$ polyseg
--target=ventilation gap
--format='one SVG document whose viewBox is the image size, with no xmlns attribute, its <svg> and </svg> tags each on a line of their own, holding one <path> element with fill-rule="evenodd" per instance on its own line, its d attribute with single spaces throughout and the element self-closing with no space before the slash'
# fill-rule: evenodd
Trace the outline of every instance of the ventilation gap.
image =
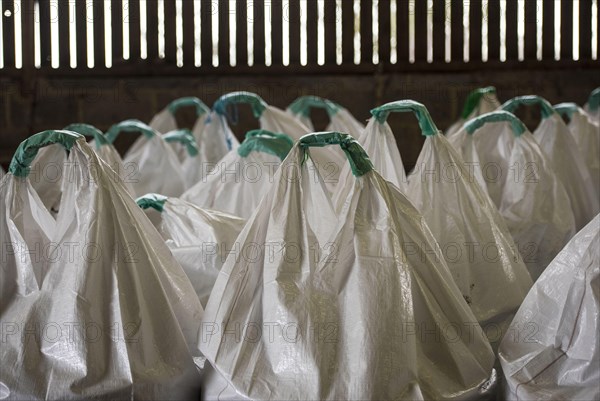
<svg viewBox="0 0 600 401">
<path fill-rule="evenodd" d="M 129 11 L 130 9 L 129 4 L 129 0 L 123 0 L 123 11 L 124 9 L 123 18 L 123 60 L 130 60 L 130 39 L 129 28 L 130 24 L 129 17 Z"/>
<path fill-rule="evenodd" d="M 51 63 L 51 68 L 56 69 L 60 67 L 59 59 L 59 48 L 58 43 L 59 43 L 58 10 L 58 0 L 50 0 L 49 4 L 50 32 Z"/>
<path fill-rule="evenodd" d="M 427 62 L 432 64 L 433 60 L 433 0 L 427 0 L 427 57 Z"/>
<path fill-rule="evenodd" d="M 470 50 L 469 46 L 470 34 L 470 2 L 464 2 L 463 5 L 463 52 L 464 56 L 463 61 L 468 62 L 470 58 L 469 50 Z"/>
<path fill-rule="evenodd" d="M 415 63 L 415 0 L 409 0 L 409 63 Z"/>
<path fill-rule="evenodd" d="M 34 2 L 34 64 L 35 68 L 41 68 L 41 59 L 40 28 L 40 11 L 38 2 Z"/>
<path fill-rule="evenodd" d="M 378 10 L 379 4 L 379 0 L 373 0 L 372 9 L 372 25 L 373 49 L 372 61 L 376 66 L 379 62 L 379 15 Z"/>
<path fill-rule="evenodd" d="M 360 28 L 361 30 L 360 11 L 361 7 L 360 0 L 354 0 L 354 4 L 353 8 L 354 12 L 354 62 L 357 66 L 361 61 L 361 37 Z"/>
<path fill-rule="evenodd" d="M 482 62 L 487 62 L 489 58 L 489 39 L 488 12 L 488 7 L 489 1 L 482 1 L 482 33 L 481 31 L 482 38 Z"/>
<path fill-rule="evenodd" d="M 104 2 L 104 22 L 105 56 L 105 65 L 107 69 L 112 67 L 112 24 L 111 2 Z"/>
<path fill-rule="evenodd" d="M 556 0 L 555 3 L 554 23 L 555 39 L 554 49 L 555 51 L 555 60 L 560 60 L 561 44 L 561 11 L 560 13 L 561 7 L 561 0 Z"/>
<path fill-rule="evenodd" d="M 140 1 L 140 58 L 144 60 L 148 58 L 148 35 L 147 14 L 147 1 Z"/>
<path fill-rule="evenodd" d="M 505 63 L 507 54 L 506 47 L 506 0 L 500 0 L 500 61 Z"/>
<path fill-rule="evenodd" d="M 342 0 L 336 0 L 336 64 L 341 65 L 343 61 L 342 40 Z"/>
<path fill-rule="evenodd" d="M 324 17 L 324 0 L 317 0 L 317 35 L 318 39 L 317 46 L 317 61 L 318 65 L 323 65 L 325 60 L 325 40 Z"/>
<path fill-rule="evenodd" d="M 592 23 L 592 47 L 591 51 L 593 60 L 598 60 L 598 34 L 599 36 L 598 27 L 598 0 L 592 0 L 592 13 L 591 17 Z"/>
<path fill-rule="evenodd" d="M 201 14 L 200 6 L 200 2 L 194 1 L 193 5 L 194 13 L 194 47 L 194 61 L 195 67 L 201 67 L 201 31 L 200 26 L 201 22 L 200 18 Z"/>
<path fill-rule="evenodd" d="M 21 69 L 23 65 L 22 50 L 22 20 L 19 16 L 19 18 L 15 18 L 14 22 L 15 36 L 15 68 Z M 22 10 L 21 0 L 14 0 L 14 10 Z"/>
<path fill-rule="evenodd" d="M 249 1 L 247 5 L 247 39 L 248 48 L 247 46 L 248 58 L 248 66 L 254 66 L 254 5 L 253 1 Z M 303 42 L 306 43 L 306 37 Z"/>
<path fill-rule="evenodd" d="M 4 44 L 3 27 L 3 23 L 4 15 L 0 15 L 0 43 Z M 3 47 L 0 52 L 0 69 L 5 67 L 4 64 L 4 47 Z M 0 0 L 0 11 L 4 11 L 3 0 Z M 36 19 L 37 22 L 40 19 Z"/>
<path fill-rule="evenodd" d="M 573 54 L 572 56 L 573 60 L 578 61 L 579 59 L 579 14 L 580 3 L 579 0 L 573 0 Z"/>
<path fill-rule="evenodd" d="M 159 58 L 164 59 L 165 57 L 165 27 L 164 4 L 164 0 L 158 0 L 158 52 Z M 167 0 L 172 1 L 174 0 Z"/>
<path fill-rule="evenodd" d="M 445 58 L 445 62 L 447 63 L 451 62 L 451 0 L 445 0 Z"/>
<path fill-rule="evenodd" d="M 236 10 L 237 6 L 235 1 L 228 1 L 229 23 L 229 52 L 230 66 L 237 66 L 237 55 L 236 51 L 237 47 L 237 31 Z"/>
<path fill-rule="evenodd" d="M 183 67 L 183 19 L 182 0 L 176 0 L 175 7 L 176 5 L 176 59 L 177 67 Z"/>
<path fill-rule="evenodd" d="M 396 0 L 390 0 L 390 36 L 391 34 L 390 43 L 390 64 L 396 64 L 397 62 L 397 4 Z"/>
<path fill-rule="evenodd" d="M 86 0 L 86 25 L 87 33 L 86 31 L 87 47 L 87 65 L 89 69 L 94 68 L 94 46 L 93 29 L 94 25 L 93 20 L 94 19 L 93 0 Z"/>
<path fill-rule="evenodd" d="M 264 3 L 264 26 L 265 48 L 265 66 L 271 66 L 272 62 L 272 14 L 271 5 L 268 1 Z"/>
<path fill-rule="evenodd" d="M 524 61 L 524 47 L 525 25 L 525 5 L 524 0 L 518 0 L 517 7 L 517 24 L 518 46 L 518 61 Z"/>
<path fill-rule="evenodd" d="M 300 62 L 302 66 L 307 65 L 307 8 L 307 0 L 301 0 L 300 5 Z"/>
<path fill-rule="evenodd" d="M 536 9 L 536 21 L 537 19 L 536 32 L 537 41 L 536 56 L 537 60 L 542 60 L 543 54 L 543 27 L 544 23 L 543 16 L 543 0 L 537 0 Z"/>
</svg>

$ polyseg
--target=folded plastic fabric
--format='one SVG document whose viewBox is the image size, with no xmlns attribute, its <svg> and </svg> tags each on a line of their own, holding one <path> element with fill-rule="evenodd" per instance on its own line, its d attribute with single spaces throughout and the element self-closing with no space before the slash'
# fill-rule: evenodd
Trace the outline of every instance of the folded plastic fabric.
<svg viewBox="0 0 600 401">
<path fill-rule="evenodd" d="M 499 355 L 507 383 L 505 400 L 595 400 L 600 398 L 600 344 L 597 337 L 600 332 L 598 293 L 598 283 L 600 279 L 600 216 L 597 216 L 568 243 L 547 268 L 531 289 L 514 319 L 507 335 L 501 343 Z"/>
<path fill-rule="evenodd" d="M 137 204 L 149 214 L 153 213 L 157 214 L 152 220 L 176 259 L 183 268 L 191 282 L 202 304 L 205 306 L 219 271 L 228 254 L 235 251 L 237 237 L 244 226 L 246 221 L 237 217 L 216 211 L 210 210 L 204 210 L 188 202 L 175 198 L 169 198 L 154 194 L 148 194 L 137 199 Z"/>
<path fill-rule="evenodd" d="M 534 106 L 541 106 L 542 121 L 532 134 L 553 165 L 555 173 L 563 184 L 568 194 L 575 219 L 577 230 L 581 229 L 600 212 L 600 202 L 595 190 L 596 185 L 580 151 L 569 129 L 561 117 L 546 100 L 538 96 L 522 96 L 511 99 L 501 107 L 511 112 L 521 105 Z"/>
<path fill-rule="evenodd" d="M 312 108 L 320 108 L 325 110 L 330 119 L 330 121 L 326 128 L 326 131 L 334 131 L 347 133 L 356 138 L 360 137 L 365 127 L 357 120 L 352 115 L 349 111 L 333 101 L 315 96 L 301 96 L 288 106 L 287 111 L 313 132 L 315 130 L 311 119 L 310 114 Z"/>
<path fill-rule="evenodd" d="M 493 351 L 454 281 L 441 255 L 435 251 L 435 241 L 423 218 L 407 199 L 375 171 L 364 151 L 351 136 L 338 133 L 308 134 L 294 147 L 278 171 L 275 183 L 240 235 L 240 250 L 237 257 L 230 256 L 222 267 L 207 306 L 200 334 L 200 349 L 210 362 L 240 393 L 253 399 L 291 400 L 304 399 L 474 399 L 493 387 Z M 310 173 L 312 148 L 338 144 L 346 154 L 355 178 L 342 181 L 352 187 L 344 210 L 336 216 L 323 181 L 314 182 Z"/>
<path fill-rule="evenodd" d="M 0 165 L 0 180 L 4 177 L 5 173 L 2 167 Z"/>
<path fill-rule="evenodd" d="M 595 122 L 600 124 L 600 87 L 594 90 L 590 95 L 588 101 L 584 107 L 585 109 L 590 115 Z"/>
<path fill-rule="evenodd" d="M 469 93 L 459 120 L 447 129 L 445 133 L 448 138 L 460 130 L 464 123 L 478 116 L 497 110 L 501 105 L 500 101 L 498 100 L 495 87 L 492 86 L 476 89 Z"/>
<path fill-rule="evenodd" d="M 475 316 L 485 331 L 495 350 L 515 313 L 533 283 L 526 267 L 512 238 L 504 220 L 488 195 L 469 171 L 468 167 L 436 126 L 426 108 L 420 103 L 410 100 L 390 102 L 371 111 L 375 119 L 384 124 L 390 112 L 413 112 L 418 116 L 420 125 L 426 138 L 407 189 L 406 194 L 425 219 L 432 232 L 456 283 Z M 395 147 L 388 151 L 395 154 L 399 151 Z"/>
<path fill-rule="evenodd" d="M 184 149 L 185 149 L 186 156 L 181 160 L 181 167 L 185 181 L 186 189 L 197 183 L 202 177 L 203 163 L 199 155 L 198 146 L 195 139 L 192 134 L 188 129 L 178 129 L 162 135 L 162 137 L 167 143 L 176 144 Z"/>
<path fill-rule="evenodd" d="M 293 144 L 292 139 L 286 135 L 262 130 L 254 130 L 247 133 L 244 141 L 235 151 L 231 152 L 213 167 L 212 171 L 181 196 L 181 198 L 202 208 L 219 210 L 246 219 L 252 215 L 264 195 L 274 182 L 274 176 L 282 161 L 287 155 Z"/>
<path fill-rule="evenodd" d="M 505 111 L 498 111 L 482 115 L 465 124 L 449 141 L 458 151 L 469 167 L 469 173 L 485 188 L 502 215 L 532 277 L 534 282 L 550 262 L 575 233 L 575 220 L 567 192 L 557 175 L 553 165 L 534 138 L 521 121 L 512 114 Z"/>
<path fill-rule="evenodd" d="M 600 122 L 594 122 L 591 116 L 583 109 L 578 106 L 574 103 L 563 103 L 553 107 L 560 114 L 567 117 L 569 121 L 568 127 L 571 132 L 580 152 L 583 156 L 585 163 L 589 169 L 592 178 L 592 182 L 596 191 L 596 197 L 600 199 Z"/>
<path fill-rule="evenodd" d="M 182 167 L 177 156 L 171 147 L 161 135 L 147 125 L 138 120 L 127 120 L 112 126 L 106 133 L 106 137 L 112 144 L 121 133 L 128 133 L 143 134 L 133 144 L 126 153 L 123 159 L 125 163 L 131 171 L 129 179 L 138 197 L 147 193 L 159 193 L 169 196 L 179 196 L 185 191 L 186 183 Z"/>
<path fill-rule="evenodd" d="M 8 400 L 91 399 L 180 399 L 192 397 L 199 379 L 193 358 L 201 356 L 194 346 L 203 309 L 188 278 L 148 219 L 123 187 L 112 179 L 110 168 L 98 158 L 83 136 L 69 131 L 46 131 L 31 137 L 20 145 L 11 163 L 9 173 L 0 188 L 0 233 L 2 252 L 0 263 L 0 322 L 3 329 L 3 342 L 0 348 L 0 396 Z M 65 173 L 72 177 L 64 188 L 58 216 L 52 217 L 29 182 L 30 166 L 39 149 L 52 144 L 63 147 L 69 152 Z"/>
</svg>

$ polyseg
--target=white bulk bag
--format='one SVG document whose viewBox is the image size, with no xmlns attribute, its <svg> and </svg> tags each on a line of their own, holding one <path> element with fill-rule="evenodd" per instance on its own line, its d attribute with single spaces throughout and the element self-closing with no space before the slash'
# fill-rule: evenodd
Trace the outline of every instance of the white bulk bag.
<svg viewBox="0 0 600 401">
<path fill-rule="evenodd" d="M 334 131 L 347 133 L 355 138 L 359 138 L 365 127 L 359 121 L 355 119 L 349 111 L 333 101 L 315 96 L 302 96 L 289 105 L 286 111 L 300 121 L 304 125 L 309 128 L 311 132 L 315 131 L 314 127 L 311 120 L 310 115 L 311 108 L 321 108 L 326 111 L 330 119 L 330 121 L 326 129 L 328 131 Z"/>
<path fill-rule="evenodd" d="M 461 130 L 448 140 L 457 149 L 469 167 L 469 172 L 488 192 L 503 217 L 512 236 L 534 281 L 556 255 L 575 233 L 575 222 L 567 192 L 555 172 L 553 166 L 532 135 L 518 118 L 504 110 L 481 115 L 465 124 Z"/>
<path fill-rule="evenodd" d="M 588 102 L 585 106 L 585 109 L 590 115 L 595 122 L 600 124 L 600 87 L 597 88 L 590 94 Z"/>
<path fill-rule="evenodd" d="M 600 122 L 594 122 L 590 115 L 583 109 L 578 106 L 574 103 L 562 103 L 553 107 L 560 115 L 566 115 L 570 121 L 568 126 L 589 170 L 592 178 L 592 182 L 596 191 L 596 197 L 600 198 Z"/>
<path fill-rule="evenodd" d="M 555 173 L 562 182 L 569 196 L 576 223 L 576 230 L 581 229 L 594 217 L 600 212 L 600 204 L 590 172 L 578 147 L 567 126 L 559 114 L 555 112 L 550 103 L 538 96 L 519 96 L 508 101 L 501 107 L 505 110 L 511 112 L 521 105 L 539 105 L 541 109 L 542 119 L 539 125 L 533 133 L 534 137 L 553 165 Z"/>
<path fill-rule="evenodd" d="M 201 158 L 200 158 L 197 144 L 191 132 L 187 129 L 182 129 L 178 130 L 173 130 L 161 136 L 167 143 L 174 144 L 184 149 L 187 156 L 183 158 L 181 162 L 181 168 L 185 179 L 186 189 L 189 188 L 198 182 L 202 177 L 203 164 Z"/>
<path fill-rule="evenodd" d="M 202 304 L 205 306 L 219 271 L 229 252 L 234 250 L 237 237 L 244 226 L 246 221 L 237 217 L 216 211 L 202 209 L 186 201 L 176 198 L 169 198 L 156 194 L 148 194 L 137 199 L 137 204 L 143 209 L 158 212 L 158 220 L 155 225 L 176 259 L 181 265 L 188 276 Z"/>
<path fill-rule="evenodd" d="M 189 398 L 199 379 L 193 358 L 201 356 L 193 347 L 202 314 L 202 307 L 189 280 L 143 212 L 120 184 L 115 184 L 107 165 L 101 161 L 81 135 L 68 131 L 47 131 L 31 137 L 22 143 L 14 156 L 9 172 L 0 189 L 0 233 L 2 252 L 0 263 L 0 318 L 4 336 L 0 352 L 0 393 L 3 399 L 176 399 Z M 28 179 L 31 163 L 39 148 L 56 143 L 69 151 L 65 173 L 74 178 L 64 188 L 59 214 L 55 219 L 44 206 Z"/>
<path fill-rule="evenodd" d="M 269 105 L 257 95 L 249 92 L 233 92 L 223 96 L 215 102 L 212 112 L 218 114 L 222 125 L 227 126 L 226 117 L 228 109 L 242 103 L 248 103 L 252 108 L 254 116 L 259 120 L 260 128 L 267 131 L 286 134 L 296 141 L 302 136 L 312 131 L 311 130 L 287 112 L 273 106 Z M 337 186 L 341 169 L 346 163 L 342 155 L 329 148 L 314 149 L 313 158 L 317 169 L 323 178 L 330 192 L 333 192 Z"/>
<path fill-rule="evenodd" d="M 129 176 L 129 181 L 134 189 L 137 196 L 155 192 L 170 196 L 179 196 L 184 192 L 186 185 L 183 171 L 177 156 L 169 144 L 155 131 L 147 125 L 137 120 L 126 120 L 111 127 L 106 133 L 106 137 L 112 144 L 121 132 L 132 133 L 142 133 L 141 137 L 132 145 L 123 158 L 124 162 L 132 172 Z"/>
<path fill-rule="evenodd" d="M 450 137 L 451 136 L 460 130 L 464 123 L 478 116 L 497 110 L 501 105 L 500 101 L 498 100 L 495 87 L 492 86 L 488 87 L 476 89 L 469 93 L 459 120 L 446 130 L 446 136 Z"/>
<path fill-rule="evenodd" d="M 161 111 L 155 115 L 149 124 L 150 127 L 161 134 L 165 134 L 183 127 L 178 127 L 175 115 L 178 110 L 185 107 L 193 107 L 196 112 L 197 119 L 191 130 L 193 135 L 198 143 L 204 129 L 206 118 L 210 110 L 201 100 L 196 97 L 183 97 L 173 101 Z M 176 143 L 171 143 L 172 146 L 179 158 L 183 162 L 189 156 L 186 147 Z"/>
<path fill-rule="evenodd" d="M 263 130 L 255 130 L 247 133 L 245 140 L 236 150 L 231 152 L 217 164 L 212 171 L 181 196 L 181 198 L 202 208 L 223 211 L 242 218 L 248 219 L 256 209 L 261 200 L 273 183 L 275 172 L 294 144 L 291 138 L 283 134 L 276 134 Z"/>
<path fill-rule="evenodd" d="M 457 285 L 495 349 L 532 284 L 531 277 L 517 249 L 502 217 L 488 195 L 469 172 L 461 157 L 437 128 L 426 108 L 420 103 L 408 99 L 389 103 L 372 110 L 373 118 L 383 124 L 391 112 L 412 112 L 416 114 L 423 134 L 426 138 L 421 152 L 417 160 L 415 171 L 410 180 L 406 194 L 425 219 L 439 246 Z M 388 152 L 398 153 L 397 147 Z"/>
<path fill-rule="evenodd" d="M 600 214 L 574 237 L 551 263 L 530 291 L 514 319 L 507 335 L 501 343 L 499 355 L 507 383 L 505 400 L 600 400 L 600 361 L 598 284 L 600 280 Z"/>
<path fill-rule="evenodd" d="M 479 396 L 493 372 L 494 354 L 441 257 L 434 249 L 434 239 L 422 217 L 407 199 L 374 170 L 362 148 L 351 136 L 337 133 L 308 134 L 294 147 L 278 171 L 275 183 L 238 238 L 240 248 L 238 256 L 230 255 L 220 272 L 207 305 L 200 334 L 200 349 L 214 367 L 244 395 L 254 399 L 286 400 L 393 399 L 467 399 Z M 312 162 L 307 146 L 324 146 L 338 143 L 348 156 L 356 178 L 343 181 L 351 186 L 346 207 L 337 217 L 333 210 L 323 182 L 314 183 L 309 169 Z"/>
</svg>

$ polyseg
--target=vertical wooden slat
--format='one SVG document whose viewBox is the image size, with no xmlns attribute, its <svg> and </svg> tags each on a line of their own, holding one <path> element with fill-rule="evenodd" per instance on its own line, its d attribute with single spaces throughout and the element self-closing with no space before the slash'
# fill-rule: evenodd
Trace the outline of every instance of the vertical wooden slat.
<svg viewBox="0 0 600 401">
<path fill-rule="evenodd" d="M 122 0 L 111 0 L 111 17 L 112 39 L 112 57 L 113 65 L 117 65 L 123 63 L 123 5 Z"/>
<path fill-rule="evenodd" d="M 500 59 L 500 1 L 488 1 L 488 60 L 497 61 Z"/>
<path fill-rule="evenodd" d="M 247 4 L 246 0 L 237 0 L 236 3 L 236 59 L 237 65 L 248 65 L 248 46 L 247 42 L 248 28 L 247 24 L 248 20 L 247 12 L 248 12 Z M 290 23 L 290 33 L 291 31 L 291 21 Z"/>
<path fill-rule="evenodd" d="M 506 3 L 506 59 L 512 61 L 518 60 L 518 5 L 517 1 L 508 0 Z"/>
<path fill-rule="evenodd" d="M 94 48 L 94 68 L 104 68 L 106 64 L 105 63 L 105 30 L 104 7 L 104 1 L 93 1 L 93 26 Z"/>
<path fill-rule="evenodd" d="M 362 0 L 360 8 L 360 25 L 361 47 L 361 63 L 366 64 L 372 63 L 373 57 L 373 27 L 372 4 L 372 0 Z"/>
<path fill-rule="evenodd" d="M 69 29 L 69 1 L 63 1 L 58 3 L 58 14 L 59 22 L 58 20 L 59 38 L 59 66 L 62 68 L 68 68 L 70 64 Z"/>
<path fill-rule="evenodd" d="M 561 49 L 560 56 L 561 60 L 573 60 L 573 5 L 572 1 L 564 0 L 561 3 L 561 33 Z"/>
<path fill-rule="evenodd" d="M 147 40 L 148 60 L 154 60 L 158 59 L 158 0 L 146 0 L 147 29 L 146 36 Z"/>
<path fill-rule="evenodd" d="M 2 8 L 0 18 L 2 18 L 2 29 L 3 39 L 2 48 L 5 68 L 15 68 L 15 41 L 14 20 L 17 16 L 14 9 L 14 3 L 11 1 L 2 1 Z M 9 16 L 5 16 L 7 13 Z"/>
<path fill-rule="evenodd" d="M 213 52 L 212 41 L 212 2 L 209 0 L 201 0 L 201 62 L 202 66 L 208 66 L 212 65 Z"/>
<path fill-rule="evenodd" d="M 469 5 L 469 22 L 470 20 L 469 29 L 469 60 L 477 62 L 482 60 L 482 17 L 483 19 L 482 10 L 482 0 L 470 0 Z"/>
<path fill-rule="evenodd" d="M 536 0 L 525 0 L 525 60 L 535 60 L 537 56 L 537 7 Z"/>
<path fill-rule="evenodd" d="M 194 65 L 194 53 L 195 49 L 194 30 L 194 1 L 190 0 L 182 1 L 183 29 L 183 65 Z"/>
<path fill-rule="evenodd" d="M 254 33 L 254 65 L 265 65 L 265 11 L 264 0 L 254 0 Z"/>
<path fill-rule="evenodd" d="M 164 37 L 165 41 L 165 60 L 171 63 L 175 63 L 177 56 L 176 31 L 177 22 L 176 17 L 176 6 L 175 1 L 164 1 L 164 21 L 165 33 Z"/>
<path fill-rule="evenodd" d="M 307 54 L 307 64 L 312 65 L 316 65 L 318 56 L 318 12 L 317 1 L 311 0 L 307 0 L 305 4 L 306 4 L 306 10 L 302 10 L 307 14 L 306 22 Z"/>
<path fill-rule="evenodd" d="M 555 5 L 555 1 L 543 1 L 543 12 L 542 41 L 542 56 L 543 60 L 553 60 L 555 56 L 555 36 L 554 21 Z"/>
<path fill-rule="evenodd" d="M 582 60 L 590 60 L 592 55 L 592 23 L 591 19 L 592 13 L 592 7 L 593 5 L 591 0 L 580 0 L 579 3 L 579 58 Z"/>
<path fill-rule="evenodd" d="M 398 63 L 407 63 L 409 59 L 409 4 L 408 0 L 397 0 L 397 24 L 396 22 L 397 30 L 397 57 Z"/>
<path fill-rule="evenodd" d="M 336 12 L 336 5 L 335 0 L 324 1 L 324 13 L 325 55 L 325 64 L 336 64 L 336 19 L 337 21 Z M 389 33 L 388 36 L 389 39 Z"/>
<path fill-rule="evenodd" d="M 130 0 L 128 13 L 129 17 L 129 31 L 130 53 L 130 60 L 135 62 L 141 58 L 141 41 L 140 18 L 140 5 L 139 1 L 132 1 Z"/>
<path fill-rule="evenodd" d="M 219 33 L 218 48 L 219 66 L 230 66 L 229 42 L 229 0 L 219 0 L 218 5 L 218 15 L 219 27 L 218 31 Z"/>
<path fill-rule="evenodd" d="M 436 62 L 443 62 L 445 59 L 445 24 L 446 20 L 445 9 L 445 0 L 434 0 L 433 3 L 433 60 Z"/>
<path fill-rule="evenodd" d="M 76 17 L 76 41 L 77 63 L 77 68 L 84 69 L 82 68 L 87 68 L 87 19 L 86 0 L 76 0 L 75 19 Z"/>
<path fill-rule="evenodd" d="M 41 66 L 49 66 L 51 63 L 51 26 L 50 21 L 51 17 L 49 0 L 39 0 L 40 29 L 40 44 Z"/>
<path fill-rule="evenodd" d="M 354 16 L 353 1 L 348 0 L 346 1 L 342 1 L 342 59 L 344 64 L 352 64 L 354 60 Z"/>
<path fill-rule="evenodd" d="M 34 2 L 22 2 L 21 24 L 22 28 L 22 53 L 23 69 L 31 71 L 34 67 L 35 56 L 34 41 Z"/>
<path fill-rule="evenodd" d="M 464 37 L 463 14 L 463 1 L 452 0 L 451 5 L 451 57 L 452 61 L 461 62 L 464 60 L 464 54 L 463 49 Z"/>
<path fill-rule="evenodd" d="M 282 2 L 278 1 L 270 1 L 271 15 L 271 37 L 272 59 L 272 65 L 283 65 L 283 17 Z"/>
</svg>

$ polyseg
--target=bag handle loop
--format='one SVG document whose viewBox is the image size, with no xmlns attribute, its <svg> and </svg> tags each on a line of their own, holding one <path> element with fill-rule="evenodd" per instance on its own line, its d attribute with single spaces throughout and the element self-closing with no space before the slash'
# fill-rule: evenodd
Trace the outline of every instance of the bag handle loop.
<svg viewBox="0 0 600 401">
<path fill-rule="evenodd" d="M 198 147 L 196 141 L 194 137 L 189 129 L 180 129 L 176 130 L 173 130 L 161 136 L 166 142 L 171 143 L 175 142 L 180 143 L 185 146 L 187 151 L 188 155 L 194 157 L 198 155 Z"/>
<path fill-rule="evenodd" d="M 226 115 L 228 105 L 235 105 L 244 103 L 250 105 L 252 109 L 255 118 L 260 118 L 267 107 L 267 104 L 261 97 L 254 93 L 242 91 L 236 91 L 222 96 L 217 100 L 213 106 L 213 110 L 220 115 Z"/>
<path fill-rule="evenodd" d="M 512 130 L 515 137 L 521 136 L 527 129 L 525 125 L 513 114 L 503 110 L 483 114 L 469 121 L 465 124 L 465 128 L 468 134 L 472 135 L 485 124 L 497 122 L 510 122 Z"/>
<path fill-rule="evenodd" d="M 64 130 L 71 131 L 75 132 L 86 137 L 95 139 L 97 149 L 104 145 L 109 145 L 110 143 L 101 131 L 97 128 L 89 124 L 79 123 L 73 123 L 64 128 Z"/>
<path fill-rule="evenodd" d="M 573 114 L 575 113 L 579 110 L 579 106 L 576 103 L 572 102 L 565 102 L 553 106 L 554 110 L 561 115 L 566 116 L 570 119 L 571 119 Z"/>
<path fill-rule="evenodd" d="M 467 119 L 479 104 L 482 98 L 488 95 L 496 95 L 496 88 L 492 86 L 487 86 L 489 87 L 479 88 L 474 90 L 470 92 L 465 103 L 463 110 L 461 115 L 462 119 Z"/>
<path fill-rule="evenodd" d="M 134 119 L 129 119 L 131 120 L 126 120 L 111 126 L 105 135 L 107 139 L 110 143 L 114 143 L 117 137 L 123 132 L 130 133 L 134 133 L 138 132 L 142 134 L 149 139 L 155 136 L 155 131 L 151 127 L 144 123 L 138 120 Z"/>
<path fill-rule="evenodd" d="M 281 160 L 284 160 L 294 144 L 293 140 L 288 136 L 284 134 L 270 132 L 265 130 L 260 129 L 249 131 L 246 135 L 245 139 L 238 148 L 237 151 L 240 156 L 245 158 L 253 151 L 257 151 L 267 153 L 277 157 Z"/>
<path fill-rule="evenodd" d="M 401 100 L 388 103 L 371 110 L 371 114 L 376 118 L 379 123 L 383 124 L 387 119 L 391 111 L 392 112 L 413 112 L 417 117 L 419 125 L 424 136 L 430 136 L 438 134 L 439 132 L 428 111 L 424 105 L 418 102 L 411 100 Z"/>
<path fill-rule="evenodd" d="M 204 114 L 208 113 L 210 110 L 199 98 L 195 97 L 183 97 L 173 100 L 167 107 L 169 111 L 173 116 L 180 108 L 186 107 L 194 107 L 196 111 L 196 115 L 199 117 Z"/>
<path fill-rule="evenodd" d="M 600 107 L 600 87 L 592 91 L 589 97 L 588 102 L 589 110 L 593 112 L 596 112 Z"/>
<path fill-rule="evenodd" d="M 297 115 L 301 115 L 305 117 L 310 117 L 310 108 L 317 108 L 324 109 L 327 113 L 329 117 L 333 116 L 340 110 L 340 106 L 334 102 L 317 96 L 303 96 L 298 98 L 290 104 L 289 108 L 293 113 Z"/>
<path fill-rule="evenodd" d="M 512 113 L 521 105 L 525 105 L 529 106 L 540 105 L 541 111 L 542 119 L 545 119 L 553 115 L 555 112 L 550 103 L 545 99 L 539 96 L 535 95 L 528 95 L 526 96 L 518 96 L 506 102 L 501 106 L 502 110 Z"/>
</svg>

